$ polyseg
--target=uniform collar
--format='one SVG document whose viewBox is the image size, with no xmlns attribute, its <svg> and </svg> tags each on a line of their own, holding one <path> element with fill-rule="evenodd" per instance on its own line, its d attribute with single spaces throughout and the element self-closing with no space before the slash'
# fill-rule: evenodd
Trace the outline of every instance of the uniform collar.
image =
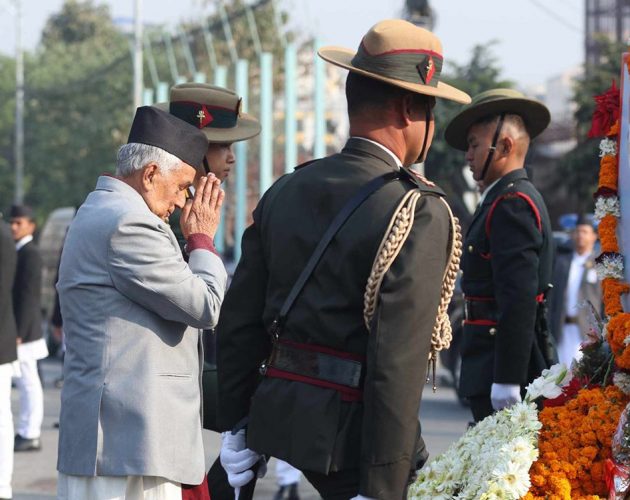
<svg viewBox="0 0 630 500">
<path fill-rule="evenodd" d="M 487 204 L 494 200 L 497 195 L 502 192 L 505 187 L 509 184 L 516 181 L 524 179 L 528 179 L 527 173 L 524 168 L 520 168 L 515 170 L 508 173 L 502 177 L 496 182 L 491 185 L 484 193 L 485 196 L 482 204 Z"/>
<path fill-rule="evenodd" d="M 393 168 L 397 170 L 401 168 L 402 164 L 400 160 L 393 152 L 381 144 L 369 139 L 354 136 L 350 138 L 347 142 L 343 150 L 344 151 L 350 150 L 373 156 L 385 162 Z"/>
<path fill-rule="evenodd" d="M 33 236 L 31 235 L 27 235 L 22 238 L 16 242 L 16 251 L 18 251 L 33 240 Z"/>
</svg>

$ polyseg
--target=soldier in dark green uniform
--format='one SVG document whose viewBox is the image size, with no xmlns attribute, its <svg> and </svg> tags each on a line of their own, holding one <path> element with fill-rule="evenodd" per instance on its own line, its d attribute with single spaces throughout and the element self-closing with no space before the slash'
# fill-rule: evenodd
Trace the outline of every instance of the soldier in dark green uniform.
<svg viewBox="0 0 630 500">
<path fill-rule="evenodd" d="M 543 198 L 530 181 L 523 167 L 530 141 L 546 128 L 550 120 L 549 112 L 544 105 L 513 90 L 497 89 L 481 93 L 450 122 L 445 133 L 446 140 L 452 146 L 465 152 L 475 181 L 486 186 L 465 238 L 461 267 L 463 272 L 462 285 L 466 306 L 460 387 L 462 395 L 469 398 L 474 419 L 478 422 L 495 411 L 519 401 L 524 386 L 533 380 L 553 360 L 553 350 L 548 341 L 545 298 L 551 279 L 553 252 L 552 230 Z"/>
<path fill-rule="evenodd" d="M 433 184 L 403 170 L 426 155 L 431 143 L 434 127 L 432 109 L 436 97 L 467 103 L 469 96 L 439 81 L 442 62 L 441 44 L 434 34 L 401 20 L 378 22 L 364 37 L 358 51 L 332 47 L 319 50 L 321 58 L 350 70 L 346 85 L 351 137 L 340 153 L 309 163 L 277 181 L 265 194 L 253 214 L 254 222 L 243 235 L 243 253 L 224 303 L 218 328 L 219 426 L 226 431 L 247 425 L 247 430 L 224 434 L 221 459 L 233 486 L 243 486 L 255 476 L 249 469 L 264 454 L 280 458 L 300 469 L 325 499 L 375 498 L 381 500 L 402 500 L 410 479 L 427 458 L 417 416 L 444 275 L 455 229 L 441 190 Z M 333 219 L 366 184 L 385 175 L 391 179 L 357 208 L 333 239 L 278 330 L 272 326 L 292 288 Z M 404 213 L 397 208 L 411 200 L 415 200 Z M 394 238 L 381 246 L 384 236 Z"/>
</svg>

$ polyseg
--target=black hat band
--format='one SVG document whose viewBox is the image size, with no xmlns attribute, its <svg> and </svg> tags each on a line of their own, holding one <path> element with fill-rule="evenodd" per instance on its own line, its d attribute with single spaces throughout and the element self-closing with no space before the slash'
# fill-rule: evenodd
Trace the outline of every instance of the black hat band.
<svg viewBox="0 0 630 500">
<path fill-rule="evenodd" d="M 175 101 L 170 103 L 169 108 L 170 113 L 175 116 L 200 129 L 207 128 L 217 128 L 221 129 L 232 128 L 237 125 L 237 120 L 239 115 L 238 111 L 240 107 L 240 99 L 235 110 L 222 107 L 203 104 L 192 101 Z"/>
<path fill-rule="evenodd" d="M 351 62 L 354 67 L 385 77 L 415 84 L 420 84 L 437 87 L 443 64 L 443 57 L 436 52 L 428 50 L 406 49 L 396 50 L 375 55 L 370 54 L 362 43 Z"/>
</svg>

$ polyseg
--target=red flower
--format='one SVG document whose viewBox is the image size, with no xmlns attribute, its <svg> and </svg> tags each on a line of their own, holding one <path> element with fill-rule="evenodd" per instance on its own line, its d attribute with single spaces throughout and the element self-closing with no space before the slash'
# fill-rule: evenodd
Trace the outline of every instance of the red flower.
<svg viewBox="0 0 630 500">
<path fill-rule="evenodd" d="M 588 378 L 580 378 L 574 377 L 562 390 L 562 394 L 556 398 L 543 400 L 543 405 L 545 408 L 550 407 L 557 407 L 562 406 L 569 400 L 574 398 L 580 390 L 586 387 L 589 388 L 595 386 L 588 384 Z"/>
<path fill-rule="evenodd" d="M 589 138 L 606 136 L 612 126 L 619 118 L 620 98 L 620 93 L 613 79 L 611 88 L 602 94 L 594 97 L 596 104 L 596 108 L 593 114 L 591 130 L 587 133 Z"/>
</svg>

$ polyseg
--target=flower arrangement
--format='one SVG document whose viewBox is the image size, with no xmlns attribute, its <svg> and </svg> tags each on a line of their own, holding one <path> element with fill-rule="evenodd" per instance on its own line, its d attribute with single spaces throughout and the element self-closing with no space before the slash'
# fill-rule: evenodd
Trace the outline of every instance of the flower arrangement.
<svg viewBox="0 0 630 500">
<path fill-rule="evenodd" d="M 537 411 L 534 403 L 522 402 L 498 412 L 480 422 L 444 453 L 431 462 L 421 470 L 415 483 L 409 487 L 408 499 L 419 500 L 431 499 L 444 500 L 455 498 L 488 500 L 493 499 L 517 499 L 523 497 L 530 488 L 529 469 L 538 455 L 536 445 L 538 432 L 541 426 L 537 418 Z"/>
<path fill-rule="evenodd" d="M 529 385 L 524 402 L 502 410 L 480 422 L 444 453 L 425 467 L 409 490 L 409 499 L 456 499 L 595 500 L 599 499 L 622 500 L 630 493 L 630 312 L 624 312 L 621 297 L 630 292 L 630 285 L 624 281 L 624 259 L 620 251 L 617 235 L 618 220 L 621 216 L 618 188 L 619 91 L 613 82 L 611 89 L 596 98 L 597 104 L 589 137 L 606 135 L 600 144 L 600 171 L 598 188 L 594 196 L 602 252 L 596 261 L 596 269 L 602 281 L 605 317 L 602 321 L 593 307 L 594 327 L 582 345 L 582 358 L 569 369 L 561 365 L 551 367 Z M 535 402 L 543 406 L 539 412 Z M 624 62 L 630 65 L 630 55 Z"/>
<path fill-rule="evenodd" d="M 542 426 L 538 441 L 539 457 L 530 470 L 531 488 L 526 496 L 526 500 L 625 498 L 628 484 L 630 453 L 613 453 L 614 445 L 626 436 L 630 445 L 630 426 L 626 425 L 619 431 L 620 422 L 627 422 L 627 405 L 630 400 L 630 375 L 623 370 L 630 370 L 630 314 L 623 312 L 621 296 L 630 291 L 630 286 L 624 282 L 624 261 L 617 238 L 617 225 L 621 214 L 618 193 L 618 175 L 619 91 L 613 82 L 611 89 L 596 98 L 597 107 L 589 137 L 606 135 L 600 143 L 600 165 L 599 184 L 595 196 L 595 215 L 599 223 L 599 234 L 602 252 L 596 261 L 596 269 L 602 281 L 604 307 L 607 320 L 599 325 L 599 331 L 591 332 L 589 340 L 582 348 L 583 358 L 572 366 L 576 382 L 568 386 L 556 400 L 545 401 L 544 408 L 538 416 Z"/>
<path fill-rule="evenodd" d="M 593 388 L 581 390 L 563 405 L 546 407 L 540 412 L 539 419 L 542 425 L 538 444 L 540 457 L 533 465 L 530 474 L 532 486 L 525 499 L 530 500 L 543 500 L 551 497 L 559 500 L 583 498 L 596 498 L 607 493 L 604 471 L 605 460 L 611 457 L 611 444 L 621 413 L 629 399 L 614 384 L 605 387 L 597 386 Z"/>
</svg>

